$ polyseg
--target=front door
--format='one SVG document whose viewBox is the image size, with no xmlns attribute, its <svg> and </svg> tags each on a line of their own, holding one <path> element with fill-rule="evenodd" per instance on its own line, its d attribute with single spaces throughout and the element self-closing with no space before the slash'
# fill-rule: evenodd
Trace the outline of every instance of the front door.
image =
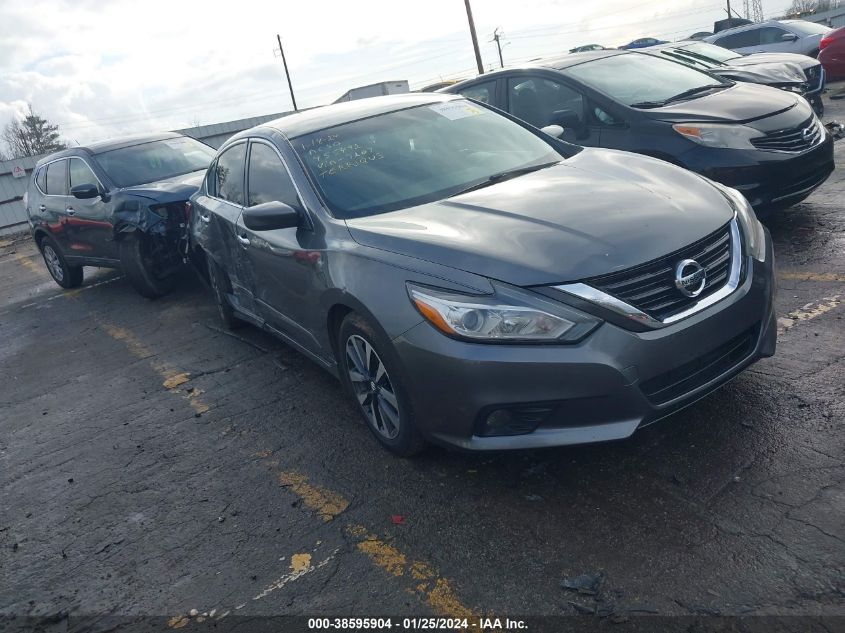
<svg viewBox="0 0 845 633">
<path fill-rule="evenodd" d="M 507 78 L 507 110 L 513 115 L 538 128 L 560 123 L 565 129 L 561 139 L 575 144 L 595 146 L 599 144 L 598 135 L 591 125 L 587 110 L 587 101 L 581 93 L 564 83 L 545 77 L 533 75 L 516 75 Z M 561 116 L 566 116 L 574 124 L 561 124 Z"/>
<path fill-rule="evenodd" d="M 315 245 L 315 235 L 305 223 L 301 227 L 262 231 L 253 231 L 244 226 L 242 216 L 237 225 L 237 237 L 252 269 L 254 284 L 252 291 L 258 310 L 267 323 L 313 353 L 325 355 L 315 335 L 316 318 L 320 288 L 326 287 L 323 263 L 324 251 Z M 305 212 L 286 166 L 277 150 L 265 141 L 252 140 L 247 171 L 247 208 L 269 202 L 282 202 L 300 210 L 304 218 Z"/>
<path fill-rule="evenodd" d="M 99 196 L 91 199 L 76 199 L 71 195 L 67 197 L 66 214 L 66 233 L 70 249 L 76 255 L 92 259 L 115 260 L 117 256 L 109 207 Z M 68 160 L 69 166 L 70 190 L 79 185 L 96 185 L 101 192 L 105 190 L 87 163 L 81 158 L 73 157 Z"/>
</svg>

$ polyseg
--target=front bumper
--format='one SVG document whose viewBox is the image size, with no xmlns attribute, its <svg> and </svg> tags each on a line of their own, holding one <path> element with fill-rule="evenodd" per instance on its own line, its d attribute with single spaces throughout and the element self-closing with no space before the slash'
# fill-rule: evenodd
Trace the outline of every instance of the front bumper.
<svg viewBox="0 0 845 633">
<path fill-rule="evenodd" d="M 774 290 L 772 245 L 767 233 L 767 262 L 749 261 L 745 279 L 736 291 L 716 305 L 670 326 L 646 332 L 633 332 L 606 322 L 577 346 L 472 344 L 447 338 L 425 321 L 394 340 L 404 373 L 419 430 L 432 441 L 469 450 L 527 449 L 614 440 L 628 438 L 638 428 L 666 417 L 717 389 L 760 358 L 775 354 L 776 328 L 772 305 Z M 532 433 L 506 436 L 482 436 L 478 429 L 488 413 L 503 407 L 539 407 L 553 410 Z"/>
<path fill-rule="evenodd" d="M 727 186 L 737 189 L 745 196 L 756 210 L 764 210 L 770 208 L 783 208 L 799 202 L 807 197 L 827 179 L 834 170 L 834 150 L 832 137 L 826 132 L 825 138 L 820 144 L 805 152 L 793 153 L 758 150 L 732 150 L 697 146 L 679 157 L 681 163 L 689 169 Z"/>
</svg>

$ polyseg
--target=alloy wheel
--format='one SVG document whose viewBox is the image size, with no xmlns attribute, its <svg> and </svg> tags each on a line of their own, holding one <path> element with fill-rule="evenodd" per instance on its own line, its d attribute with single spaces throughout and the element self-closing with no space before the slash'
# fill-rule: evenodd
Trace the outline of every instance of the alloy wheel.
<svg viewBox="0 0 845 633">
<path fill-rule="evenodd" d="M 64 280 L 64 270 L 59 257 L 51 245 L 48 244 L 43 247 L 43 255 L 47 266 L 50 272 L 55 279 L 60 282 Z"/>
<path fill-rule="evenodd" d="M 373 428 L 386 439 L 393 440 L 400 434 L 400 416 L 396 394 L 384 364 L 372 346 L 360 335 L 352 335 L 347 339 L 346 346 L 348 373 L 355 395 L 365 415 Z"/>
</svg>

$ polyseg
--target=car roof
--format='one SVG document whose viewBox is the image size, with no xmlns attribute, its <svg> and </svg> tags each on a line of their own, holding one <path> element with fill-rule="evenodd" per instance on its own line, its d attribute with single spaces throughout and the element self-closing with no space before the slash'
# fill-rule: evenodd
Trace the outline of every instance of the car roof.
<svg viewBox="0 0 845 633">
<path fill-rule="evenodd" d="M 37 164 L 38 165 L 64 157 L 77 156 L 85 153 L 93 155 L 113 150 L 165 139 L 183 137 L 184 135 L 172 132 L 161 132 L 159 133 L 147 133 L 109 139 L 92 143 L 85 145 L 72 147 L 52 153 L 39 160 Z"/>
<path fill-rule="evenodd" d="M 741 25 L 720 31 L 705 39 L 708 40 L 712 39 L 715 40 L 719 39 L 725 35 L 767 26 L 776 25 L 791 22 L 788 20 L 781 21 L 777 20 L 769 20 L 762 22 L 758 22 L 750 24 Z"/>
<path fill-rule="evenodd" d="M 482 81 L 488 78 L 494 78 L 501 74 L 517 70 L 541 68 L 555 70 L 562 70 L 594 60 L 621 55 L 633 55 L 641 53 L 641 51 L 635 51 L 612 49 L 603 49 L 605 50 L 586 51 L 559 56 L 534 60 L 518 65 L 495 70 L 458 83 L 443 89 L 444 92 L 452 92 L 456 89 L 473 82 Z"/>
<path fill-rule="evenodd" d="M 233 140 L 254 135 L 255 130 L 263 128 L 272 128 L 288 138 L 293 138 L 346 123 L 421 105 L 443 102 L 459 98 L 454 95 L 438 93 L 407 93 L 405 94 L 380 96 L 327 105 L 288 115 L 262 124 L 233 136 Z"/>
</svg>

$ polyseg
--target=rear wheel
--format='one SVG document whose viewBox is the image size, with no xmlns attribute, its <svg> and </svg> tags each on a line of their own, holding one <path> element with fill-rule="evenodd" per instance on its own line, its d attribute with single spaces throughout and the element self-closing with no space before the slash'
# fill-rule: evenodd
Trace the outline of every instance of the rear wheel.
<svg viewBox="0 0 845 633">
<path fill-rule="evenodd" d="M 174 283 L 174 273 L 177 266 L 174 254 L 164 240 L 155 236 L 141 235 L 136 232 L 127 235 L 119 243 L 118 249 L 123 270 L 130 282 L 138 293 L 147 298 L 152 299 L 165 295 L 172 290 Z"/>
<path fill-rule="evenodd" d="M 352 312 L 343 321 L 339 329 L 338 348 L 341 378 L 346 388 L 355 398 L 358 409 L 374 436 L 386 448 L 398 456 L 409 457 L 419 453 L 426 447 L 426 442 L 417 429 L 410 401 L 402 385 L 398 362 L 390 342 L 363 318 Z"/>
<path fill-rule="evenodd" d="M 223 323 L 229 329 L 235 329 L 245 325 L 245 322 L 238 318 L 233 308 L 228 299 L 228 295 L 232 293 L 231 283 L 228 276 L 222 268 L 212 258 L 207 258 L 208 274 L 213 295 L 218 308 L 218 312 Z"/>
<path fill-rule="evenodd" d="M 80 286 L 83 280 L 83 271 L 82 266 L 72 266 L 68 264 L 64 256 L 54 241 L 49 237 L 46 236 L 40 240 L 39 246 L 47 268 L 53 279 L 60 287 L 68 289 L 74 288 Z"/>
</svg>

